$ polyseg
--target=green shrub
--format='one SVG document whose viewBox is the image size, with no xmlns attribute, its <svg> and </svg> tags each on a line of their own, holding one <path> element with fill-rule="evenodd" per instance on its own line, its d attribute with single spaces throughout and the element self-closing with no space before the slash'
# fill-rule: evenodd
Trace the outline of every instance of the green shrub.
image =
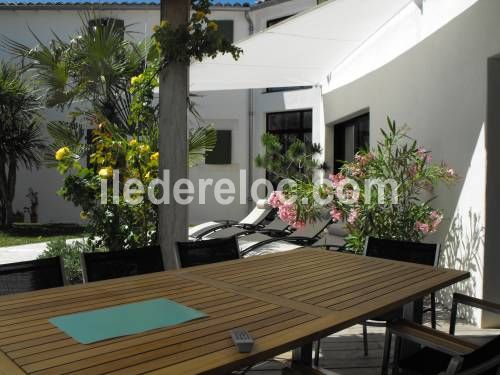
<svg viewBox="0 0 500 375">
<path fill-rule="evenodd" d="M 87 244 L 83 242 L 78 242 L 66 243 L 66 241 L 62 239 L 58 239 L 47 243 L 47 249 L 38 257 L 39 259 L 59 256 L 63 259 L 66 277 L 69 283 L 74 284 L 82 282 L 82 272 L 80 258 L 80 254 L 86 252 L 92 252 L 92 248 Z"/>
</svg>

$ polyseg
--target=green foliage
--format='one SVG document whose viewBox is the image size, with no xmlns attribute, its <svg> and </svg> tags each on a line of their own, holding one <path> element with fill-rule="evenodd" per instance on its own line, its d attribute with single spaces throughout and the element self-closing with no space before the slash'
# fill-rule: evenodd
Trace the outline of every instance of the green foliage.
<svg viewBox="0 0 500 375">
<path fill-rule="evenodd" d="M 86 243 L 82 242 L 74 242 L 68 243 L 63 239 L 59 239 L 47 243 L 47 248 L 37 259 L 41 259 L 59 256 L 63 259 L 65 274 L 68 282 L 72 284 L 82 283 L 82 271 L 80 257 L 80 253 L 91 252 L 95 250 Z"/>
<path fill-rule="evenodd" d="M 210 12 L 210 0 L 192 0 L 191 4 L 193 12 L 188 23 L 175 28 L 170 25 L 167 21 L 162 21 L 161 25 L 155 27 L 153 36 L 156 42 L 156 46 L 160 53 L 162 66 L 172 62 L 182 62 L 188 64 L 193 60 L 201 61 L 205 57 L 215 58 L 220 53 L 230 53 L 236 60 L 240 55 L 242 50 L 234 46 L 231 42 L 226 40 L 218 30 L 218 24 L 209 20 L 207 16 Z"/>
<path fill-rule="evenodd" d="M 131 97 L 129 93 L 130 79 L 139 73 L 144 64 L 147 48 L 124 38 L 123 34 L 124 30 L 113 22 L 106 24 L 97 22 L 95 27 L 88 27 L 89 21 L 97 18 L 95 13 L 85 13 L 82 17 L 82 26 L 77 34 L 68 38 L 69 42 L 55 34 L 53 40 L 49 43 L 42 42 L 33 31 L 29 30 L 38 45 L 34 48 L 7 38 L 3 38 L 2 43 L 4 47 L 27 63 L 24 68 L 34 70 L 36 74 L 35 79 L 39 82 L 40 86 L 46 89 L 45 97 L 47 105 L 53 107 L 66 108 L 77 100 L 91 103 L 92 111 L 83 110 L 76 113 L 93 118 L 105 118 L 127 131 L 127 124 Z"/>
<path fill-rule="evenodd" d="M 312 181 L 315 172 L 321 169 L 327 169 L 326 165 L 318 162 L 316 158 L 322 151 L 319 144 L 309 144 L 297 139 L 290 145 L 286 152 L 283 152 L 283 147 L 280 142 L 278 137 L 272 134 L 264 133 L 261 138 L 261 142 L 265 149 L 265 153 L 257 155 L 255 162 L 256 166 L 267 170 L 270 175 L 275 179 L 282 180 L 287 178 L 299 181 Z"/>
<path fill-rule="evenodd" d="M 134 206 L 123 201 L 123 187 L 126 179 L 137 178 L 145 185 L 158 175 L 159 112 L 154 99 L 154 90 L 158 85 L 158 74 L 167 62 L 195 58 L 200 59 L 204 56 L 214 56 L 218 52 L 230 52 L 236 57 L 240 51 L 222 38 L 217 31 L 217 25 L 206 18 L 209 6 L 208 0 L 193 1 L 195 13 L 186 27 L 173 30 L 165 23 L 155 29 L 155 46 L 149 41 L 139 44 L 122 37 L 127 30 L 113 22 L 94 22 L 94 26 L 89 27 L 89 21 L 96 21 L 96 15 L 91 13 L 84 14 L 80 31 L 67 42 L 56 34 L 50 43 L 44 43 L 32 32 L 33 37 L 38 44 L 35 49 L 3 37 L 2 45 L 27 63 L 25 68 L 36 72 L 36 80 L 46 89 L 45 100 L 48 105 L 64 109 L 77 102 L 90 103 L 90 108 L 76 110 L 69 121 L 50 122 L 47 130 L 54 141 L 50 146 L 45 159 L 65 176 L 64 184 L 59 192 L 65 199 L 82 208 L 81 216 L 88 220 L 87 229 L 95 243 L 99 242 L 111 250 L 144 246 L 157 242 L 157 208 L 146 199 Z M 189 132 L 189 165 L 193 166 L 202 161 L 206 152 L 215 148 L 216 132 L 213 126 L 201 126 Z M 120 171 L 120 188 L 118 202 L 112 202 L 112 187 L 108 184 L 108 204 L 101 204 L 101 178 L 110 178 L 114 168 Z M 83 122 L 94 124 L 92 146 L 86 146 Z M 189 108 L 195 112 L 191 102 Z"/>
<path fill-rule="evenodd" d="M 314 185 L 306 181 L 297 181 L 297 185 L 289 187 L 282 193 L 284 197 L 274 197 L 275 206 L 281 210 L 292 213 L 292 222 L 303 223 L 314 220 L 327 208 L 333 220 L 345 222 L 349 234 L 346 240 L 346 247 L 355 252 L 361 252 L 367 236 L 399 240 L 420 241 L 428 234 L 437 230 L 443 218 L 443 213 L 431 206 L 433 190 L 436 185 L 442 182 L 450 184 L 456 181 L 457 177 L 454 171 L 443 163 L 439 165 L 431 163 L 432 158 L 430 152 L 418 146 L 416 141 L 407 136 L 405 127 L 399 128 L 388 117 L 388 131 L 381 129 L 382 139 L 373 151 L 366 150 L 357 153 L 353 162 L 345 163 L 338 174 L 330 176 L 328 183 Z M 387 184 L 384 190 L 378 189 L 376 185 L 366 183 L 370 181 L 379 183 L 391 180 L 393 185 Z M 314 192 L 322 199 L 331 199 L 326 205 L 314 199 Z M 287 202 L 291 197 L 296 198 L 293 204 Z M 338 195 L 343 192 L 343 197 Z"/>
<path fill-rule="evenodd" d="M 15 66 L 0 61 L 0 208 L 4 212 L 0 212 L 1 224 L 11 225 L 14 219 L 12 208 L 12 203 L 15 193 L 17 169 L 21 166 L 30 169 L 39 167 L 41 160 L 41 155 L 45 147 L 38 124 L 40 102 L 37 92 L 31 85 L 29 80 L 24 78 Z"/>
<path fill-rule="evenodd" d="M 215 128 L 212 124 L 207 126 L 199 127 L 190 129 L 188 140 L 189 153 L 188 158 L 188 163 L 190 167 L 195 166 L 203 161 L 205 157 L 207 151 L 212 151 L 216 145 L 217 139 L 217 133 Z"/>
</svg>

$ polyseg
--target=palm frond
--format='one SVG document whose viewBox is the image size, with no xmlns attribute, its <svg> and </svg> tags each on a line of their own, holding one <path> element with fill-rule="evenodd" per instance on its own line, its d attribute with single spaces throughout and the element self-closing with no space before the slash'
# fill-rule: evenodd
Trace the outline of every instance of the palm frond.
<svg viewBox="0 0 500 375">
<path fill-rule="evenodd" d="M 190 131 L 188 142 L 189 142 L 188 147 L 189 150 L 188 161 L 189 166 L 192 167 L 202 162 L 204 159 L 207 151 L 212 151 L 216 145 L 217 139 L 217 133 L 215 127 L 212 125 L 208 125 L 209 126 L 195 128 Z"/>
<path fill-rule="evenodd" d="M 89 147 L 87 146 L 85 141 L 86 133 L 83 125 L 75 121 L 52 121 L 47 124 L 47 129 L 48 133 L 52 139 L 52 143 L 48 146 L 44 155 L 44 163 L 50 167 L 55 167 L 57 163 L 54 158 L 55 152 L 62 147 L 68 147 L 77 155 L 81 158 L 85 157 L 89 151 Z"/>
</svg>

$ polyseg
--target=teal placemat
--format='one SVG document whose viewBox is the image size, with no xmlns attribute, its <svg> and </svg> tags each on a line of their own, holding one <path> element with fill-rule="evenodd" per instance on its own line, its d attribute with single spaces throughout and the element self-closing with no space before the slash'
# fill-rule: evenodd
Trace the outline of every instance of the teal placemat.
<svg viewBox="0 0 500 375">
<path fill-rule="evenodd" d="M 154 329 L 166 327 L 207 316 L 204 313 L 164 298 L 145 301 L 67 315 L 60 316 L 49 319 L 51 323 L 82 344 L 88 344 L 103 340 L 139 333 Z"/>
</svg>

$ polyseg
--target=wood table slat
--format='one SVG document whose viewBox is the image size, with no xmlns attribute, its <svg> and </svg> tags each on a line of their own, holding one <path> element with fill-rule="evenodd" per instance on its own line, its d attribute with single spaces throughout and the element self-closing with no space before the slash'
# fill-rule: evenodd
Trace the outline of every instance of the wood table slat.
<svg viewBox="0 0 500 375">
<path fill-rule="evenodd" d="M 203 310 L 213 318 L 209 323 L 204 321 L 202 325 L 194 321 L 186 323 L 176 329 L 172 329 L 167 332 L 163 331 L 157 333 L 136 335 L 132 338 L 128 337 L 115 338 L 112 345 L 107 342 L 102 342 L 86 345 L 87 350 L 108 346 L 121 345 L 122 341 L 127 341 L 127 345 L 136 345 L 162 338 L 166 335 L 171 336 L 188 332 L 198 329 L 206 329 L 217 323 L 217 319 L 222 324 L 227 320 L 235 319 L 234 315 L 246 310 L 254 310 L 267 304 L 261 301 L 248 300 L 244 302 L 241 299 L 236 301 L 237 305 L 231 303 L 223 304 L 217 307 L 224 307 L 224 311 L 219 311 L 214 307 Z M 14 359 L 19 359 L 18 363 L 23 364 L 71 353 L 83 350 L 81 346 L 71 338 L 67 337 L 42 345 L 9 351 L 7 351 L 10 357 Z"/>
<path fill-rule="evenodd" d="M 467 272 L 435 269 L 431 267 L 314 249 L 304 248 L 277 254 L 273 254 L 173 271 L 8 296 L 0 297 L 0 375 L 109 374 L 220 374 L 267 358 L 350 326 L 372 316 L 381 314 L 469 276 Z M 208 313 L 206 318 L 174 326 L 87 345 L 81 345 L 48 322 L 49 317 L 160 297 L 168 298 Z M 229 336 L 229 329 L 245 326 L 255 339 L 254 350 L 249 354 L 237 353 Z"/>
</svg>

